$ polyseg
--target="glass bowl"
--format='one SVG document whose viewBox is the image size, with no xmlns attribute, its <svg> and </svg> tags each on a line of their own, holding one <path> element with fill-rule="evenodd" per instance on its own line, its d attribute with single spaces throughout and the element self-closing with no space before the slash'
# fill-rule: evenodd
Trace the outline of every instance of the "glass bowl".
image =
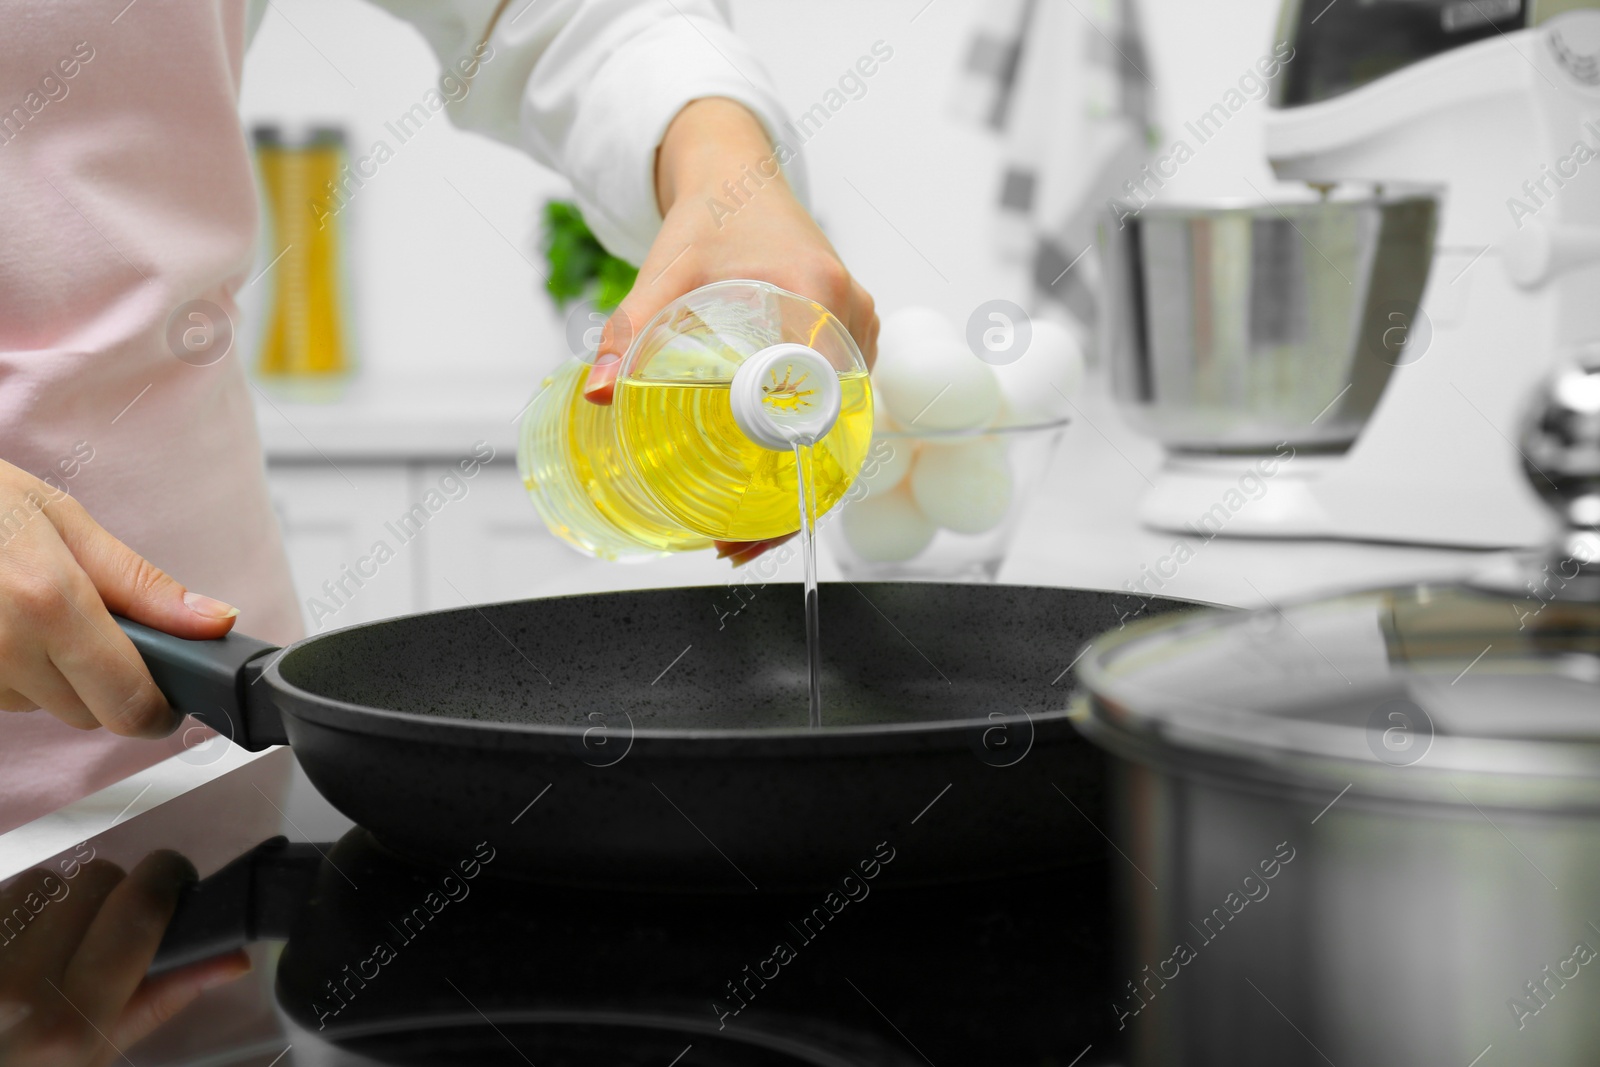
<svg viewBox="0 0 1600 1067">
<path fill-rule="evenodd" d="M 823 535 L 846 580 L 889 580 L 994 581 L 1009 550 L 1021 516 L 1045 472 L 1069 421 L 1066 417 L 1052 422 L 962 431 L 877 430 L 860 475 L 838 508 L 827 516 Z"/>
</svg>

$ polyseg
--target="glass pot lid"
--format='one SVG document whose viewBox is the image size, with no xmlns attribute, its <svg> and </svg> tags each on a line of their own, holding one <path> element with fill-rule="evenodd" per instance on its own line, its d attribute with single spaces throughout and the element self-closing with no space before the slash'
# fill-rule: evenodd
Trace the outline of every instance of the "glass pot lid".
<svg viewBox="0 0 1600 1067">
<path fill-rule="evenodd" d="M 1140 624 L 1095 641 L 1078 668 L 1085 692 L 1074 712 L 1080 731 L 1118 754 L 1140 762 L 1188 772 L 1442 802 L 1600 811 L 1600 519 L 1600 346 L 1592 346 L 1545 384 L 1524 427 L 1521 450 L 1530 481 L 1564 521 L 1564 532 L 1546 552 L 1504 561 L 1497 570 L 1463 582 L 1388 588 L 1246 612 L 1207 612 Z"/>
</svg>

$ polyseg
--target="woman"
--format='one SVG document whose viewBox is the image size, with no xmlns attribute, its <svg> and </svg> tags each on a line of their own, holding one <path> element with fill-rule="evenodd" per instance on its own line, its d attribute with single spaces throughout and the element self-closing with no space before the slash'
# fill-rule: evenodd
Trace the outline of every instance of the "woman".
<svg viewBox="0 0 1600 1067">
<path fill-rule="evenodd" d="M 220 637 L 241 617 L 251 633 L 282 644 L 300 636 L 300 618 L 267 494 L 248 385 L 237 357 L 198 367 L 176 357 L 168 335 L 180 307 L 202 299 L 234 315 L 233 297 L 253 263 L 257 205 L 236 103 L 246 41 L 267 10 L 265 0 L 136 0 L 120 10 L 99 0 L 62 0 L 22 13 L 22 0 L 8 0 L 0 53 L 0 508 L 0 710 L 31 713 L 0 717 L 0 832 L 172 754 L 176 721 L 111 612 L 188 639 Z M 605 331 L 601 357 L 617 355 L 632 329 L 674 297 L 720 277 L 758 277 L 824 302 L 870 353 L 878 327 L 872 304 L 801 205 L 797 164 L 773 147 L 783 115 L 756 62 L 708 0 L 375 0 L 422 31 L 446 68 L 472 78 L 472 90 L 451 107 L 456 123 L 518 145 L 567 176 L 595 233 L 614 253 L 641 264 L 639 281 Z M 774 158 L 786 168 L 733 216 L 719 218 L 707 204 L 749 168 L 772 174 Z M 606 402 L 610 383 L 602 365 L 591 379 L 590 398 Z"/>
</svg>

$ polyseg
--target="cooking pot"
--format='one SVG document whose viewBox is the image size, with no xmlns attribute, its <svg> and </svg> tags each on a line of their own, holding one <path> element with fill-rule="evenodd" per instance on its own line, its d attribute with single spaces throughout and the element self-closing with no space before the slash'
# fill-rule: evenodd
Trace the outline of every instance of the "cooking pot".
<svg viewBox="0 0 1600 1067">
<path fill-rule="evenodd" d="M 1554 551 L 1465 582 L 1386 589 L 1232 615 L 1207 614 L 1141 623 L 1097 641 L 1078 667 L 1085 692 L 1072 713 L 1081 732 L 1116 755 L 1111 791 L 1115 837 L 1127 858 L 1119 871 L 1121 972 L 1105 1006 L 1140 1065 L 1396 1064 L 1405 1067 L 1600 1063 L 1600 532 L 1600 346 L 1551 381 L 1525 431 L 1522 451 L 1531 476 L 1569 525 Z"/>
</svg>

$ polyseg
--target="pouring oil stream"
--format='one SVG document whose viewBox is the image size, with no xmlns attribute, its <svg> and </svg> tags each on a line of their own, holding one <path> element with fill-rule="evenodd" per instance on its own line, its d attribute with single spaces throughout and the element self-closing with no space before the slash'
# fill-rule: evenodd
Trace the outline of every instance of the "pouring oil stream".
<svg viewBox="0 0 1600 1067">
<path fill-rule="evenodd" d="M 799 533 L 804 563 L 804 601 L 809 679 L 809 723 L 811 730 L 821 727 L 820 654 L 820 625 L 815 541 L 816 501 L 814 478 L 814 438 L 807 437 L 794 443 L 796 462 L 799 511 L 801 522 Z"/>
</svg>

